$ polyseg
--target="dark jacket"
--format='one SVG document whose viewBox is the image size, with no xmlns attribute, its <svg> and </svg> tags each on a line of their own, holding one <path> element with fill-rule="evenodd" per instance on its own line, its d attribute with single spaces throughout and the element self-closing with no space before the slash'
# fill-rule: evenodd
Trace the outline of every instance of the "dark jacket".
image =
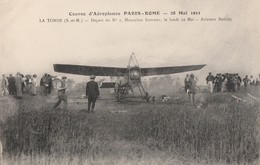
<svg viewBox="0 0 260 165">
<path fill-rule="evenodd" d="M 209 75 L 206 77 L 206 81 L 208 84 L 209 81 L 214 82 L 214 78 L 215 79 L 213 75 Z"/>
<path fill-rule="evenodd" d="M 91 81 L 87 83 L 86 88 L 86 95 L 87 97 L 98 98 L 99 94 L 100 96 L 99 90 L 98 83 L 94 81 Z"/>
</svg>

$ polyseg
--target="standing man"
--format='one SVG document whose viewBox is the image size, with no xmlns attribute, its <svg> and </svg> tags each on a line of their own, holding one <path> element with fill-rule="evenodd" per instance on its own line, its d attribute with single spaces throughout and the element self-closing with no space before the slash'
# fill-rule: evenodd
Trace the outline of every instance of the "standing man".
<svg viewBox="0 0 260 165">
<path fill-rule="evenodd" d="M 57 78 L 57 80 L 59 80 L 61 84 L 60 83 L 60 87 L 58 87 L 58 100 L 56 104 L 55 103 L 54 108 L 57 108 L 63 100 L 63 107 L 65 111 L 67 108 L 67 95 L 66 93 L 67 85 L 66 81 L 67 77 L 65 76 L 63 76 L 61 80 Z"/>
<path fill-rule="evenodd" d="M 253 77 L 253 75 L 251 75 L 250 78 L 250 84 L 251 86 L 255 85 L 255 81 Z"/>
<path fill-rule="evenodd" d="M 48 92 L 49 83 L 48 82 L 48 75 L 49 74 L 45 73 L 41 80 L 41 84 L 44 86 L 42 86 L 43 90 L 43 95 L 46 96 L 47 96 Z"/>
<path fill-rule="evenodd" d="M 243 80 L 244 84 L 244 90 L 246 91 L 248 86 L 250 82 L 250 78 L 249 80 L 248 76 L 247 74 Z"/>
<path fill-rule="evenodd" d="M 9 90 L 9 94 L 14 96 L 16 92 L 15 91 L 15 78 L 11 75 L 13 74 L 10 74 L 8 80 L 8 84 L 9 84 L 8 88 Z"/>
<path fill-rule="evenodd" d="M 91 75 L 90 77 L 91 81 L 87 82 L 86 87 L 86 96 L 88 99 L 88 112 L 94 112 L 94 109 L 96 100 L 100 94 L 99 91 L 98 83 L 96 82 L 95 81 L 95 75 Z M 91 111 L 90 109 L 91 107 Z"/>
<path fill-rule="evenodd" d="M 196 87 L 196 81 L 193 74 L 191 74 L 189 79 L 188 82 L 189 83 L 188 92 L 190 104 L 191 106 L 195 106 L 195 101 Z"/>
<path fill-rule="evenodd" d="M 222 77 L 220 73 L 216 75 L 214 82 L 215 86 L 214 84 L 214 91 L 217 92 L 221 92 L 222 81 Z"/>
<path fill-rule="evenodd" d="M 235 92 L 236 90 L 235 91 L 235 86 L 237 83 L 237 79 L 235 78 L 235 74 L 230 74 L 230 84 L 229 82 L 230 86 L 230 92 Z"/>
<path fill-rule="evenodd" d="M 235 76 L 237 80 L 237 90 L 240 91 L 240 87 L 242 80 L 242 78 L 238 75 L 240 74 L 236 73 Z"/>
<path fill-rule="evenodd" d="M 209 74 L 206 79 L 207 85 L 208 83 L 208 88 L 210 93 L 213 93 L 213 87 L 214 77 L 211 73 L 210 71 Z"/>
</svg>

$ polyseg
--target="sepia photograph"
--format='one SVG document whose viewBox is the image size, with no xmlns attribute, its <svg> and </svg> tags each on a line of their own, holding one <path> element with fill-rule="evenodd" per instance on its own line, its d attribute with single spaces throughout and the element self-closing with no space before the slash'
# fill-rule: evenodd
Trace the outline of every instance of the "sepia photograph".
<svg viewBox="0 0 260 165">
<path fill-rule="evenodd" d="M 260 21 L 258 17 L 260 13 L 260 3 L 256 0 L 214 0 L 210 1 L 204 0 L 164 0 L 160 1 L 152 0 L 94 0 L 55 1 L 47 0 L 0 0 L 0 147 L 0 165 L 153 165 L 207 165 L 242 164 L 255 165 L 260 164 L 259 156 L 260 152 L 260 40 Z"/>
</svg>

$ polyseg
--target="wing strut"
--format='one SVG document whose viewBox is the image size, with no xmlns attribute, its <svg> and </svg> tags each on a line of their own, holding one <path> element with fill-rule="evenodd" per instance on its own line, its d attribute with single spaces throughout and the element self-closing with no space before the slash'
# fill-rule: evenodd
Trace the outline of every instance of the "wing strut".
<svg viewBox="0 0 260 165">
<path fill-rule="evenodd" d="M 134 52 L 133 52 L 130 57 L 129 60 L 128 64 L 128 68 L 132 66 L 130 65 L 133 64 L 133 66 L 138 66 L 139 68 L 139 64 L 135 55 Z"/>
</svg>

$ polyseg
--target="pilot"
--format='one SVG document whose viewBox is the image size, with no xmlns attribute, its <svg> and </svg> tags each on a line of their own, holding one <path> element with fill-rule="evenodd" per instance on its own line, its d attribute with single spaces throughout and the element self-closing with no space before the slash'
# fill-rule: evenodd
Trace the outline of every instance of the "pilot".
<svg viewBox="0 0 260 165">
<path fill-rule="evenodd" d="M 100 94 L 99 91 L 98 83 L 96 82 L 95 81 L 95 75 L 91 75 L 90 77 L 91 81 L 87 82 L 86 87 L 86 96 L 88 99 L 88 112 L 94 112 L 94 109 L 96 101 Z"/>
<path fill-rule="evenodd" d="M 57 108 L 62 101 L 63 101 L 63 107 L 65 111 L 67 108 L 67 95 L 66 93 L 67 85 L 66 81 L 67 77 L 65 76 L 64 75 L 60 81 L 60 79 L 56 79 L 59 80 L 61 84 L 59 88 L 58 86 L 58 100 L 56 104 L 55 103 L 54 108 Z"/>
</svg>

